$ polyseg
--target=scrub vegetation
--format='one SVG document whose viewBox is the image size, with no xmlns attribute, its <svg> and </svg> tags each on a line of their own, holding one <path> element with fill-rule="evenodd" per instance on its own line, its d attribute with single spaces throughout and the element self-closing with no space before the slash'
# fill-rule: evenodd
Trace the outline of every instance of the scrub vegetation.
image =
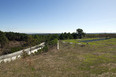
<svg viewBox="0 0 116 77">
<path fill-rule="evenodd" d="M 77 40 L 72 40 L 76 42 L 70 44 L 70 40 L 61 40 L 60 43 L 60 50 L 57 50 L 56 47 L 52 47 L 48 52 L 39 54 L 34 56 L 30 56 L 23 59 L 16 60 L 9 63 L 4 63 L 0 64 L 0 73 L 1 77 L 116 77 L 116 42 L 116 38 L 113 38 L 105 40 L 90 42 L 89 43 L 82 46 L 79 44 L 78 44 Z M 68 42 L 63 42 L 66 41 Z"/>
<path fill-rule="evenodd" d="M 43 42 L 47 42 L 46 43 L 47 46 L 45 47 L 50 47 L 56 45 L 58 37 L 58 34 L 46 34 L 48 35 L 41 34 L 43 35 L 37 34 L 28 34 L 22 33 L 8 32 L 4 32 L 0 31 L 0 55 L 3 55 L 15 52 L 23 49 L 31 47 L 35 45 L 37 45 Z"/>
<path fill-rule="evenodd" d="M 77 32 L 75 33 L 70 33 L 54 34 L 36 35 L 38 34 L 32 35 L 26 35 L 27 38 L 24 40 L 16 40 L 15 38 L 15 42 L 19 41 L 23 43 L 19 43 L 19 44 L 24 45 L 31 46 L 37 44 L 41 42 L 45 42 L 45 44 L 46 44 L 44 48 L 40 50 L 38 50 L 38 52 L 32 55 L 6 63 L 1 63 L 0 66 L 0 77 L 116 77 L 116 38 L 112 38 L 116 36 L 116 34 L 85 34 L 82 29 L 77 29 Z M 6 33 L 1 34 L 6 42 L 1 41 L 3 39 L 0 39 L 1 47 L 1 48 L 6 45 L 9 41 L 12 42 L 11 38 L 7 38 Z M 57 42 L 59 40 L 60 49 L 58 51 L 56 47 L 57 43 Z M 102 39 L 100 38 L 104 38 L 104 40 L 94 41 L 92 41 L 90 42 L 90 40 Z M 16 49 L 15 48 L 11 50 L 14 52 L 15 52 Z M 83 42 L 83 41 L 88 40 L 89 40 L 89 42 Z M 18 45 L 18 43 L 16 43 L 17 47 Z"/>
</svg>

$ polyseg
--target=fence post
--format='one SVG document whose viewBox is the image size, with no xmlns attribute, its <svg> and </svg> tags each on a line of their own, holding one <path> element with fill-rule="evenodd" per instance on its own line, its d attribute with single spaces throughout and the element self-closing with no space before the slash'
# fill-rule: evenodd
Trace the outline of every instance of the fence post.
<svg viewBox="0 0 116 77">
<path fill-rule="evenodd" d="M 57 42 L 57 48 L 59 51 L 59 39 Z"/>
</svg>

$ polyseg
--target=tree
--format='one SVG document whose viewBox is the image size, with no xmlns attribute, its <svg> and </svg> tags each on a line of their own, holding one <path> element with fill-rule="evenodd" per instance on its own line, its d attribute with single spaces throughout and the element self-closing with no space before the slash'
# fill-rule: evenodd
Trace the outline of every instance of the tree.
<svg viewBox="0 0 116 77">
<path fill-rule="evenodd" d="M 76 30 L 78 35 L 78 38 L 81 39 L 85 34 L 82 29 L 81 30 L 80 28 Z"/>
<path fill-rule="evenodd" d="M 73 37 L 71 33 L 69 33 L 71 32 L 67 33 L 68 37 L 68 39 L 72 39 Z"/>
<path fill-rule="evenodd" d="M 73 39 L 77 39 L 77 33 L 72 33 Z"/>
<path fill-rule="evenodd" d="M 29 35 L 27 39 L 27 43 L 30 48 L 30 53 L 31 51 L 31 47 L 34 43 L 34 39 L 33 39 L 32 35 Z"/>
<path fill-rule="evenodd" d="M 28 36 L 27 34 L 21 33 L 8 32 L 5 32 L 6 37 L 10 40 L 8 41 L 15 41 L 13 40 L 18 41 L 26 41 Z"/>
<path fill-rule="evenodd" d="M 60 34 L 59 38 L 60 40 L 64 40 L 63 34 L 64 33 Z"/>
<path fill-rule="evenodd" d="M 7 42 L 8 44 L 8 39 L 6 37 L 4 32 L 0 31 L 0 46 L 1 50 L 0 54 L 5 53 L 3 52 L 5 48 L 6 50 L 5 46 L 6 48 Z"/>
<path fill-rule="evenodd" d="M 4 32 L 0 31 L 0 45 L 2 49 L 8 42 L 8 40 L 5 35 Z"/>
</svg>

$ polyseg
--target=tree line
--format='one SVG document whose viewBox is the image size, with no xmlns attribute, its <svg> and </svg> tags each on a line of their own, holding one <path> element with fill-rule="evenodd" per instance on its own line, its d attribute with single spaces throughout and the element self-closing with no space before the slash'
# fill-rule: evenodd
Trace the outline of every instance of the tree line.
<svg viewBox="0 0 116 77">
<path fill-rule="evenodd" d="M 100 33 L 102 34 L 98 33 L 100 34 L 86 34 L 86 37 L 89 38 L 116 38 L 116 33 Z"/>
<path fill-rule="evenodd" d="M 71 39 L 80 39 L 84 37 L 85 37 L 86 33 L 84 33 L 82 29 L 78 28 L 80 29 L 75 30 L 77 31 L 72 33 L 67 33 L 65 32 L 61 34 L 60 34 L 59 38 L 60 40 Z"/>
<path fill-rule="evenodd" d="M 57 34 L 48 34 L 46 35 L 42 34 L 44 35 L 36 34 L 26 34 L 22 33 L 10 32 L 4 32 L 0 31 L 0 47 L 2 54 L 6 54 L 15 52 L 16 51 L 20 50 L 24 48 L 30 47 L 38 44 L 42 42 L 46 42 L 46 47 L 51 47 L 55 45 L 56 45 L 57 41 L 59 35 Z M 25 43 L 21 43 L 21 45 L 17 47 L 18 46 L 9 48 L 8 45 L 10 41 L 14 41 L 23 42 Z"/>
<path fill-rule="evenodd" d="M 0 31 L 0 48 L 4 55 L 5 54 L 6 54 L 14 52 L 20 50 L 24 48 L 33 46 L 38 44 L 42 42 L 46 42 L 46 47 L 44 48 L 49 49 L 51 47 L 56 46 L 57 42 L 57 40 L 60 40 L 73 39 L 89 38 L 104 37 L 108 38 L 111 37 L 116 38 L 116 34 L 86 34 L 83 30 L 79 28 L 80 29 L 76 29 L 76 31 L 72 33 L 66 33 L 66 32 L 59 34 L 27 34 L 23 33 L 9 32 L 4 32 Z M 25 43 L 21 44 L 21 45 L 20 47 L 16 47 L 10 48 L 8 50 L 8 45 L 6 49 L 5 47 L 8 43 L 9 44 L 10 41 L 15 41 L 22 42 L 22 41 Z M 3 50 L 4 49 L 6 50 Z"/>
<path fill-rule="evenodd" d="M 26 47 L 30 47 L 38 44 L 42 42 L 46 42 L 46 46 L 48 47 L 52 47 L 56 45 L 58 38 L 59 40 L 70 39 L 75 39 L 79 38 L 82 39 L 80 38 L 85 37 L 85 34 L 82 29 L 77 29 L 75 33 L 65 33 L 67 32 L 60 34 L 45 34 L 47 35 L 41 34 L 42 35 L 38 34 L 27 34 L 23 33 L 9 32 L 4 32 L 0 31 L 0 44 L 1 52 L 2 50 L 9 42 L 10 41 L 19 41 L 19 42 L 23 41 L 26 43 L 21 44 L 21 47 L 20 47 L 11 48 L 11 49 L 12 50 L 7 49 L 9 47 L 6 48 L 4 48 L 8 50 L 5 50 L 4 52 L 5 54 L 8 53 L 14 52 L 21 49 Z"/>
</svg>

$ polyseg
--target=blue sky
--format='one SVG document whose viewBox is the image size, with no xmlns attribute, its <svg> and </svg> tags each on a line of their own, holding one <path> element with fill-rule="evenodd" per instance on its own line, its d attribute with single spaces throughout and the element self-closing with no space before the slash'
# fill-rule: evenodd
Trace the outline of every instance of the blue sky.
<svg viewBox="0 0 116 77">
<path fill-rule="evenodd" d="M 75 32 L 77 28 L 81 28 L 85 31 L 84 32 L 88 33 L 111 32 L 115 32 L 116 34 L 116 0 L 0 0 L 0 30 L 5 31 L 23 32 L 26 33 L 54 33 L 71 32 Z"/>
</svg>

